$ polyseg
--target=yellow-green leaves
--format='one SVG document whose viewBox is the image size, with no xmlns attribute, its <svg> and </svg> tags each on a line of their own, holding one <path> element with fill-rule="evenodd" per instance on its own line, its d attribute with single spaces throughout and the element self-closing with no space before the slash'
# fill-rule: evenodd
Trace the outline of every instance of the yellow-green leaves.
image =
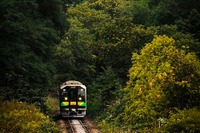
<svg viewBox="0 0 200 133">
<path fill-rule="evenodd" d="M 0 103 L 0 127 L 0 132 L 3 133 L 12 133 L 10 132 L 17 133 L 46 133 L 50 132 L 54 133 L 59 132 L 55 123 L 51 121 L 49 117 L 42 114 L 38 108 L 37 109 L 35 105 L 32 105 L 15 101 L 6 101 Z"/>
<path fill-rule="evenodd" d="M 163 132 L 171 132 L 169 133 L 176 132 L 180 132 L 195 133 L 200 132 L 200 110 L 195 108 L 191 108 L 193 109 L 176 110 L 178 111 L 175 113 L 171 113 L 171 114 L 170 118 L 165 120 L 165 124 L 166 130 Z"/>
<path fill-rule="evenodd" d="M 152 42 L 147 44 L 141 51 L 140 53 L 133 53 L 132 60 L 133 64 L 129 71 L 129 77 L 130 79 L 125 90 L 127 94 L 124 99 L 126 102 L 125 113 L 125 117 L 124 119 L 128 124 L 133 125 L 133 128 L 142 128 L 146 126 L 153 126 L 153 123 L 156 122 L 159 117 L 168 117 L 166 112 L 170 111 L 170 108 L 176 107 L 180 109 L 185 107 L 200 106 L 199 98 L 194 98 L 194 96 L 200 96 L 199 89 L 200 81 L 199 83 L 200 73 L 200 64 L 198 59 L 195 54 L 189 53 L 183 50 L 176 47 L 176 41 L 172 38 L 164 35 L 162 36 L 155 36 Z"/>
</svg>

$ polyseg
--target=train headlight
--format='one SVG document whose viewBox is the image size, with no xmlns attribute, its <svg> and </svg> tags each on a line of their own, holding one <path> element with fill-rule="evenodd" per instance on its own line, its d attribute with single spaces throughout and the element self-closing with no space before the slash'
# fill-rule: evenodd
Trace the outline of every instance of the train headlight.
<svg viewBox="0 0 200 133">
<path fill-rule="evenodd" d="M 68 97 L 64 97 L 64 100 L 68 100 Z"/>
<path fill-rule="evenodd" d="M 81 96 L 80 98 L 79 96 L 79 100 L 82 100 Z"/>
</svg>

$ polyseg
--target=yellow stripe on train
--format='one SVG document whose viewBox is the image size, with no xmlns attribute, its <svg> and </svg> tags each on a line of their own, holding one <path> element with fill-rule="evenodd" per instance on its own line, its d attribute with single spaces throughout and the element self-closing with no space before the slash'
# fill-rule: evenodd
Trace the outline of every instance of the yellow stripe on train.
<svg viewBox="0 0 200 133">
<path fill-rule="evenodd" d="M 86 106 L 86 103 L 84 102 L 78 102 L 78 106 Z M 63 102 L 62 101 L 61 106 L 68 106 L 69 105 L 69 102 Z M 71 103 L 70 101 L 70 105 L 77 105 L 75 101 L 72 101 Z"/>
<path fill-rule="evenodd" d="M 76 105 L 76 102 L 70 102 L 70 105 Z"/>
<path fill-rule="evenodd" d="M 77 105 L 76 102 L 70 102 L 70 105 Z M 81 105 L 85 102 L 78 102 L 78 105 Z"/>
</svg>

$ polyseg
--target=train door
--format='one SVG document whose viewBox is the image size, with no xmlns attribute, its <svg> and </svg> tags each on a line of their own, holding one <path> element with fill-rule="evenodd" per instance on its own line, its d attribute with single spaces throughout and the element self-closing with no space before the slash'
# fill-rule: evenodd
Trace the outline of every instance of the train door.
<svg viewBox="0 0 200 133">
<path fill-rule="evenodd" d="M 77 94 L 78 96 L 78 91 L 77 86 L 70 86 L 69 91 L 69 110 L 72 111 L 77 111 L 78 105 L 77 107 L 78 103 L 78 98 Z"/>
<path fill-rule="evenodd" d="M 60 93 L 60 107 L 62 115 L 67 117 L 68 116 L 73 115 L 77 115 L 73 113 L 77 112 L 78 106 L 78 91 L 77 86 L 68 86 L 64 88 L 63 88 Z"/>
</svg>

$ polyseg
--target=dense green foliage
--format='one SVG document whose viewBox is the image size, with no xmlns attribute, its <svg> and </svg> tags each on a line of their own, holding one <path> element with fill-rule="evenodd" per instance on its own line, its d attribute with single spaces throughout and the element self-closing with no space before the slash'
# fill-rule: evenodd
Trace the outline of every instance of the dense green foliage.
<svg viewBox="0 0 200 133">
<path fill-rule="evenodd" d="M 0 5 L 0 72 L 0 95 L 5 99 L 18 99 L 21 101 L 26 101 L 32 103 L 37 102 L 42 103 L 42 97 L 44 97 L 48 91 L 48 89 L 52 83 L 52 78 L 55 68 L 53 63 L 54 47 L 60 40 L 60 38 L 64 33 L 67 29 L 67 25 L 63 8 L 63 6 L 60 0 L 53 0 L 51 1 L 47 0 L 42 1 L 32 0 L 33 1 L 25 0 L 21 1 L 13 0 L 1 0 Z"/>
<path fill-rule="evenodd" d="M 59 102 L 58 98 L 53 97 L 49 95 L 46 99 L 45 102 L 46 108 L 46 112 L 45 113 L 49 115 L 47 116 L 55 117 L 56 114 L 59 109 Z"/>
<path fill-rule="evenodd" d="M 50 88 L 58 89 L 59 84 L 67 80 L 78 80 L 84 83 L 88 88 L 88 115 L 98 119 L 101 127 L 106 127 L 103 131 L 108 132 L 123 130 L 136 130 L 145 132 L 172 131 L 188 131 L 195 132 L 192 128 L 187 125 L 188 121 L 183 115 L 188 116 L 187 111 L 197 112 L 195 117 L 191 114 L 191 121 L 195 121 L 198 116 L 200 105 L 199 93 L 200 65 L 199 63 L 200 51 L 199 33 L 200 29 L 200 4 L 194 0 L 94 0 L 31 0 L 33 1 L 2 0 L 0 4 L 0 95 L 5 99 L 16 99 L 33 103 L 41 103 L 45 101 L 44 96 L 49 93 Z M 158 128 L 158 118 L 162 118 L 166 121 L 165 126 L 161 125 L 162 128 Z M 177 130 L 174 125 L 181 125 L 176 119 L 180 119 L 184 126 Z M 49 98 L 47 101 L 51 104 L 54 100 Z M 174 117 L 177 112 L 179 118 Z M 53 108 L 48 104 L 48 108 Z"/>
<path fill-rule="evenodd" d="M 168 132 L 187 132 L 196 133 L 200 132 L 200 111 L 198 109 L 194 108 L 190 109 L 186 110 L 187 109 L 181 110 L 177 110 L 177 112 L 171 114 L 169 119 L 166 119 L 165 125 L 164 126 L 166 127 L 165 131 Z"/>
<path fill-rule="evenodd" d="M 0 118 L 1 116 L 0 123 L 1 123 L 0 128 L 0 132 L 3 133 L 13 132 L 16 133 L 39 133 L 50 132 L 54 133 L 59 132 L 59 131 L 55 123 L 51 121 L 49 117 L 42 114 L 38 108 L 37 109 L 35 105 L 30 105 L 26 103 L 23 103 L 15 101 L 7 101 L 3 102 L 0 102 Z"/>
</svg>

